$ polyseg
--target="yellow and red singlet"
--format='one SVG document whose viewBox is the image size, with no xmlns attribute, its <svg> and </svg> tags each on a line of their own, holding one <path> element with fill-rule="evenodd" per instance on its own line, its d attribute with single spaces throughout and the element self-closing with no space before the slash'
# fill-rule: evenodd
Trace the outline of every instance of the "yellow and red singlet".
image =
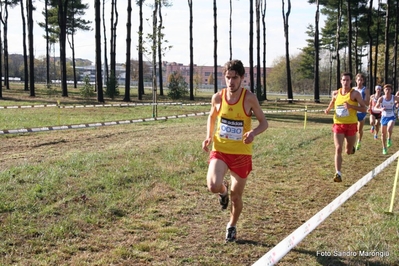
<svg viewBox="0 0 399 266">
<path fill-rule="evenodd" d="M 213 146 L 212 150 L 222 152 L 228 154 L 239 154 L 252 155 L 252 144 L 245 144 L 243 141 L 243 134 L 251 130 L 251 114 L 246 114 L 244 107 L 244 101 L 247 90 L 242 87 L 240 97 L 236 103 L 229 104 L 226 99 L 226 89 L 221 90 L 221 97 L 222 99 L 217 119 L 217 127 L 213 139 Z"/>
<path fill-rule="evenodd" d="M 350 98 L 353 89 L 352 89 L 347 93 L 344 95 L 342 95 L 342 88 L 340 88 L 337 94 L 337 96 L 334 105 L 335 112 L 334 113 L 334 119 L 333 117 L 334 124 L 353 124 L 358 122 L 357 115 L 357 111 L 351 108 L 347 109 L 344 108 L 344 103 L 347 102 L 348 104 L 358 106 L 358 103 Z"/>
</svg>

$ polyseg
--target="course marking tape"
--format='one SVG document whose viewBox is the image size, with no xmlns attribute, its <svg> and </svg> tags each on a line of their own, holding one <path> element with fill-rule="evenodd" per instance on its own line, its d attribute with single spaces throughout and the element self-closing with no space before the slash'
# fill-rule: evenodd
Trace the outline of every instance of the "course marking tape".
<svg viewBox="0 0 399 266">
<path fill-rule="evenodd" d="M 169 119 L 190 117 L 201 116 L 209 114 L 209 112 L 198 112 L 200 113 L 185 114 L 181 115 L 167 116 L 151 118 L 146 118 L 127 120 L 114 121 L 104 122 L 97 122 L 81 124 L 66 125 L 58 126 L 43 127 L 31 128 L 13 129 L 9 130 L 0 130 L 0 135 L 9 134 L 31 133 L 36 132 L 53 131 L 58 130 L 77 129 L 94 127 L 109 126 L 136 123 L 143 122 L 160 121 Z"/>
<path fill-rule="evenodd" d="M 318 109 L 314 110 L 304 109 L 297 109 L 295 110 L 264 110 L 263 113 L 281 113 L 298 112 L 308 112 L 306 113 L 313 112 L 324 112 L 324 110 Z"/>
<path fill-rule="evenodd" d="M 329 204 L 303 224 L 279 243 L 252 265 L 255 266 L 266 266 L 273 265 L 286 255 L 287 253 L 299 243 L 322 222 L 333 212 L 345 202 L 361 188 L 377 175 L 385 168 L 394 161 L 396 160 L 399 155 L 399 150 L 396 153 L 364 176 L 336 198 Z"/>
<path fill-rule="evenodd" d="M 12 129 L 8 130 L 9 129 L 0 130 L 0 135 L 9 134 L 29 133 L 34 132 L 50 131 L 59 130 L 72 129 L 94 127 L 107 126 L 133 123 L 154 121 L 165 120 L 170 119 L 192 117 L 197 116 L 209 115 L 209 112 L 197 112 L 199 113 L 184 114 L 178 115 L 174 115 L 162 117 L 150 118 L 144 118 L 138 119 L 117 121 L 103 122 L 96 122 L 84 124 L 56 126 L 33 128 Z M 270 110 L 268 111 L 266 110 L 262 112 L 266 114 L 269 113 L 281 113 L 298 112 L 302 112 L 307 109 L 298 109 L 296 110 Z M 306 110 L 309 112 L 320 112 L 324 110 Z M 75 108 L 85 107 L 83 106 L 75 106 Z"/>
<path fill-rule="evenodd" d="M 178 102 L 166 102 L 162 103 L 132 103 L 110 104 L 98 104 L 76 105 L 64 105 L 52 104 L 30 105 L 7 106 L 0 106 L 0 109 L 20 109 L 33 108 L 56 107 L 65 109 L 84 108 L 89 108 L 110 107 L 124 107 L 147 106 L 155 106 L 153 105 L 162 106 L 170 106 L 168 105 L 177 106 L 199 106 L 210 105 L 210 103 L 190 103 L 186 104 Z"/>
<path fill-rule="evenodd" d="M 27 105 L 5 106 L 0 106 L 0 109 L 17 109 L 36 108 L 53 107 L 57 107 L 66 109 L 81 108 L 106 107 L 116 107 L 147 106 L 151 106 L 155 105 L 160 106 L 166 105 L 189 106 L 201 106 L 212 105 L 208 102 L 192 103 L 170 102 L 160 102 L 158 103 L 132 103 L 110 104 L 98 104 L 76 105 L 69 105 L 49 104 Z M 270 102 L 275 101 L 315 101 L 312 99 L 278 99 L 274 100 L 270 100 Z"/>
</svg>

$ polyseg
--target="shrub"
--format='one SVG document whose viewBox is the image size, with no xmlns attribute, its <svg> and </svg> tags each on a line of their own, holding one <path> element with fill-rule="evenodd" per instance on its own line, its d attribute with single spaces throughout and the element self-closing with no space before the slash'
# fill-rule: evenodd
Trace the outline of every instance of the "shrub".
<svg viewBox="0 0 399 266">
<path fill-rule="evenodd" d="M 169 89 L 168 96 L 172 99 L 176 100 L 181 98 L 187 94 L 188 93 L 187 89 L 188 85 L 184 78 L 181 74 L 177 72 L 173 72 L 169 77 Z"/>
<path fill-rule="evenodd" d="M 90 84 L 90 79 L 88 75 L 86 75 L 84 79 L 84 85 L 80 90 L 80 94 L 85 98 L 93 97 L 95 94 L 94 90 L 94 86 Z"/>
</svg>

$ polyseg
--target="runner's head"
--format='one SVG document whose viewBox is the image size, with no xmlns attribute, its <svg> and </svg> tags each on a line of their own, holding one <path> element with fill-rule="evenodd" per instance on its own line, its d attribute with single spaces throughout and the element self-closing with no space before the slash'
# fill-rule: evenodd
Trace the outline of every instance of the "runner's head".
<svg viewBox="0 0 399 266">
<path fill-rule="evenodd" d="M 242 62 L 239 60 L 231 60 L 227 62 L 226 62 L 223 69 L 223 75 L 227 75 L 225 74 L 229 71 L 235 71 L 238 76 L 243 77 L 245 73 L 245 69 Z"/>
</svg>

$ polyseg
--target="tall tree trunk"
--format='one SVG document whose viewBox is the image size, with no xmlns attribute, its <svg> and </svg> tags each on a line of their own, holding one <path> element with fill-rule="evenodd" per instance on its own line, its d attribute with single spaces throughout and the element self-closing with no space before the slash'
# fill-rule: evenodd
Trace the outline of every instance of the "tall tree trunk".
<svg viewBox="0 0 399 266">
<path fill-rule="evenodd" d="M 373 43 L 373 37 L 371 33 L 372 21 L 373 4 L 373 0 L 370 0 L 369 5 L 367 23 L 367 32 L 369 45 L 368 62 L 368 84 L 370 92 L 370 95 L 374 94 L 374 90 L 375 84 L 373 77 L 373 59 L 372 55 Z"/>
<path fill-rule="evenodd" d="M 332 87 L 332 83 L 333 67 L 333 62 L 332 49 L 330 49 L 329 52 L 329 89 L 328 93 L 331 97 Z"/>
<path fill-rule="evenodd" d="M 263 100 L 267 100 L 266 87 L 266 68 L 267 70 L 266 63 L 266 24 L 265 19 L 266 13 L 266 9 L 267 3 L 266 5 L 266 0 L 261 0 L 262 6 L 263 6 L 262 10 L 262 14 L 263 32 Z"/>
<path fill-rule="evenodd" d="M 158 13 L 159 17 L 158 36 L 158 47 L 157 45 L 158 51 L 158 56 L 159 76 L 159 89 L 160 93 L 158 93 L 162 96 L 164 95 L 163 88 L 163 80 L 162 53 L 162 38 L 163 40 L 162 33 L 163 26 L 162 7 L 162 1 L 160 1 L 159 4 Z"/>
<path fill-rule="evenodd" d="M 385 27 L 385 51 L 384 53 L 385 57 L 384 64 L 384 83 L 390 83 L 388 74 L 389 66 L 389 33 L 390 11 L 390 0 L 387 0 L 386 4 L 386 8 Z"/>
<path fill-rule="evenodd" d="M 398 59 L 398 43 L 399 25 L 399 19 L 397 15 L 395 18 L 395 24 L 394 43 L 394 48 L 393 53 L 394 51 L 394 57 L 393 62 L 394 60 L 393 75 L 393 86 L 397 91 L 398 89 L 398 84 L 397 75 L 398 67 L 397 69 Z M 399 14 L 399 1 L 396 1 L 396 14 Z"/>
<path fill-rule="evenodd" d="M 29 52 L 29 76 L 30 92 L 30 96 L 33 97 L 35 96 L 35 90 L 34 86 L 35 82 L 34 75 L 34 48 L 33 27 L 34 24 L 33 19 L 33 11 L 34 9 L 33 4 L 33 0 L 27 0 L 27 7 L 28 13 L 27 11 L 28 19 L 28 32 Z"/>
<path fill-rule="evenodd" d="M 142 9 L 143 1 L 145 0 L 139 0 L 139 22 L 140 20 L 139 26 L 139 30 L 138 53 L 139 67 L 138 65 L 139 72 L 138 91 L 138 100 L 142 100 L 142 96 L 144 93 L 144 84 L 143 65 L 143 13 Z"/>
<path fill-rule="evenodd" d="M 71 35 L 71 40 L 67 37 L 68 42 L 71 49 L 72 55 L 72 68 L 73 72 L 74 88 L 77 88 L 77 84 L 76 67 L 75 51 L 74 42 L 74 26 L 72 26 Z"/>
<path fill-rule="evenodd" d="M 48 0 L 45 0 L 45 25 L 46 43 L 46 83 L 48 87 L 51 82 L 50 77 L 50 44 L 49 35 L 48 16 Z M 21 0 L 21 4 L 23 1 L 24 0 Z"/>
<path fill-rule="evenodd" d="M 131 25 L 132 3 L 131 5 L 132 0 L 128 0 L 127 13 L 127 22 L 126 26 L 127 30 L 126 39 L 126 61 L 125 82 L 125 93 L 123 101 L 128 102 L 130 102 L 130 90 L 131 70 Z"/>
<path fill-rule="evenodd" d="M 72 55 L 72 64 L 73 70 L 74 84 L 74 88 L 77 88 L 77 83 L 76 66 L 75 50 L 74 41 L 74 34 L 73 32 L 71 36 L 72 42 L 72 49 L 71 47 Z"/>
<path fill-rule="evenodd" d="M 67 18 L 67 14 L 68 0 L 58 0 L 58 18 L 59 30 L 60 30 L 59 34 L 60 56 L 61 78 L 62 96 L 64 97 L 68 97 L 67 82 L 66 56 L 66 38 Z"/>
<path fill-rule="evenodd" d="M 282 0 L 282 10 L 284 25 L 285 45 L 286 55 L 286 59 L 287 89 L 288 102 L 293 104 L 293 94 L 291 76 L 290 60 L 289 47 L 289 17 L 291 10 L 291 2 L 292 1 L 288 0 L 288 6 L 287 11 L 288 12 L 284 13 L 284 0 Z"/>
<path fill-rule="evenodd" d="M 22 28 L 23 32 L 22 34 L 23 48 L 24 68 L 24 91 L 28 91 L 29 89 L 29 82 L 28 61 L 27 51 L 26 38 L 26 23 L 24 7 L 24 0 L 20 0 L 21 13 L 22 23 Z M 1 81 L 0 83 L 1 85 Z"/>
<path fill-rule="evenodd" d="M 230 0 L 229 3 L 229 60 L 232 60 L 232 0 Z"/>
<path fill-rule="evenodd" d="M 339 53 L 340 49 L 340 36 L 341 28 L 342 8 L 342 0 L 339 0 L 337 19 L 336 41 L 336 45 L 335 49 L 336 53 L 336 83 L 337 89 L 341 87 L 341 86 L 340 79 L 341 81 L 340 55 Z"/>
<path fill-rule="evenodd" d="M 0 28 L 0 98 L 2 98 L 3 83 L 2 80 L 3 73 L 2 68 L 3 70 L 2 60 L 3 56 L 2 55 L 3 48 L 2 50 L 2 43 L 1 30 L 1 26 Z"/>
<path fill-rule="evenodd" d="M 4 80 L 6 89 L 10 90 L 9 77 L 9 61 L 8 54 L 9 56 L 8 49 L 8 9 L 9 3 L 6 1 L 4 5 L 5 5 L 5 9 L 4 24 L 3 30 L 4 28 L 4 38 L 3 43 L 4 41 L 4 48 L 3 46 L 4 52 L 4 69 L 5 71 L 4 76 Z"/>
<path fill-rule="evenodd" d="M 75 15 L 75 0 L 72 0 L 72 2 L 71 4 L 73 8 L 72 17 L 68 18 L 71 20 L 71 30 L 70 28 L 71 36 L 71 40 L 68 39 L 69 44 L 71 49 L 72 55 L 72 66 L 73 74 L 74 88 L 77 88 L 77 83 L 76 68 L 75 51 L 74 40 L 74 36 L 76 28 Z"/>
<path fill-rule="evenodd" d="M 3 2 L 4 8 L 4 13 L 0 11 L 0 18 L 3 25 L 3 49 L 4 69 L 4 84 L 6 89 L 9 90 L 10 88 L 9 83 L 9 79 L 8 52 L 8 7 L 10 3 L 7 1 Z"/>
<path fill-rule="evenodd" d="M 253 55 L 253 12 L 253 0 L 249 0 L 249 5 L 250 5 L 249 10 L 250 16 L 249 15 L 250 20 L 249 23 L 249 57 L 250 85 L 250 90 L 253 94 L 255 92 L 254 85 L 255 82 L 254 77 L 254 65 L 253 60 L 254 62 Z"/>
<path fill-rule="evenodd" d="M 353 64 L 352 63 L 352 22 L 351 11 L 350 0 L 347 0 L 347 11 L 348 29 L 348 64 L 348 68 L 347 68 L 350 73 L 352 73 Z"/>
<path fill-rule="evenodd" d="M 214 26 L 214 92 L 216 93 L 218 90 L 218 75 L 217 77 L 218 72 L 217 55 L 217 5 L 216 0 L 214 0 L 213 3 L 213 8 Z"/>
<path fill-rule="evenodd" d="M 152 50 L 151 48 L 152 56 L 152 64 L 153 68 L 152 72 L 152 76 L 153 104 L 153 117 L 157 117 L 157 71 L 156 67 L 157 67 L 156 61 L 157 55 L 156 57 L 157 37 L 157 21 L 158 7 L 159 3 L 158 0 L 154 0 L 154 7 L 152 19 L 153 19 L 152 38 L 153 43 L 152 44 Z"/>
<path fill-rule="evenodd" d="M 320 103 L 320 95 L 319 82 L 320 84 L 319 77 L 319 52 L 320 48 L 319 37 L 319 2 L 320 1 L 316 0 L 316 4 L 315 25 L 315 29 L 314 44 L 315 48 L 314 69 L 314 82 L 313 86 L 314 90 L 314 102 L 319 103 Z"/>
<path fill-rule="evenodd" d="M 354 55 L 355 63 L 355 73 L 359 73 L 361 70 L 360 65 L 361 67 L 361 62 L 358 61 L 361 61 L 357 59 L 359 59 L 358 46 L 359 33 L 358 22 L 358 18 L 356 15 L 354 19 L 355 21 L 355 26 L 354 28 L 355 32 L 354 45 L 355 49 L 354 47 L 355 57 Z"/>
<path fill-rule="evenodd" d="M 192 7 L 193 3 L 192 0 L 188 0 L 189 10 L 189 35 L 190 63 L 190 76 L 189 80 L 190 86 L 190 100 L 194 100 L 194 68 L 193 49 L 193 14 Z"/>
<path fill-rule="evenodd" d="M 116 37 L 117 37 L 116 33 L 118 21 L 117 1 L 118 0 L 112 0 L 111 23 L 111 41 L 110 50 L 111 48 L 110 54 L 110 58 L 111 60 L 110 65 L 111 77 L 115 78 L 116 70 Z"/>
<path fill-rule="evenodd" d="M 102 12 L 103 24 L 104 42 L 104 74 L 103 74 L 105 77 L 105 84 L 108 84 L 109 80 L 109 72 L 108 63 L 107 44 L 107 37 L 106 26 L 105 21 L 106 23 L 105 16 L 105 0 L 103 0 L 103 4 L 102 8 L 103 14 Z"/>
<path fill-rule="evenodd" d="M 377 32 L 375 44 L 374 64 L 374 84 L 376 84 L 376 86 L 378 81 L 377 78 L 378 60 L 379 41 L 380 23 L 380 16 L 381 0 L 378 0 L 377 17 L 377 28 L 376 32 Z"/>
<path fill-rule="evenodd" d="M 256 81 L 256 93 L 258 101 L 262 101 L 262 94 L 261 75 L 261 69 L 260 50 L 260 4 L 260 0 L 256 0 L 255 2 L 256 12 L 256 31 L 257 45 L 256 50 L 257 48 L 257 52 Z"/>
<path fill-rule="evenodd" d="M 101 14 L 100 9 L 101 5 L 100 0 L 95 0 L 95 37 L 96 49 L 95 54 L 96 52 L 96 66 L 95 64 L 96 70 L 96 84 L 97 98 L 98 102 L 104 102 L 103 91 L 102 72 L 101 55 L 102 57 L 101 50 Z"/>
</svg>

